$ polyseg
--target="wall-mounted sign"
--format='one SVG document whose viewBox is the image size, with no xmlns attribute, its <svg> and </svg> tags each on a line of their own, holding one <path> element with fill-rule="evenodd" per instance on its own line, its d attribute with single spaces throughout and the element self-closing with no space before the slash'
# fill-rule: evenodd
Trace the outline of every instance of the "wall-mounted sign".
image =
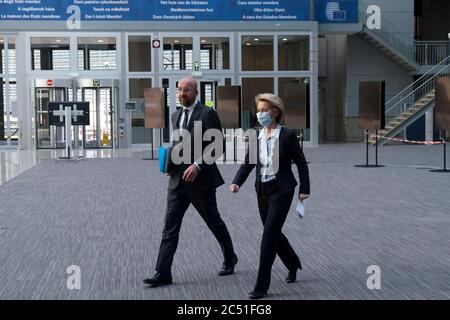
<svg viewBox="0 0 450 320">
<path fill-rule="evenodd" d="M 74 14 L 73 7 L 78 7 L 83 21 L 305 21 L 310 20 L 310 0 L 301 0 L 253 1 L 245 0 L 241 1 L 205 0 L 132 0 L 108 1 L 86 0 L 47 0 L 17 1 L 0 1 L 0 20 L 60 21 L 66 20 Z"/>
<path fill-rule="evenodd" d="M 152 41 L 152 47 L 155 48 L 160 48 L 160 40 L 155 40 L 157 39 L 153 40 Z"/>
<path fill-rule="evenodd" d="M 93 86 L 95 87 L 99 87 L 101 83 L 100 80 L 101 79 L 93 79 Z"/>
<path fill-rule="evenodd" d="M 315 0 L 315 16 L 316 20 L 320 23 L 358 23 L 358 0 Z"/>
<path fill-rule="evenodd" d="M 53 87 L 54 85 L 54 80 L 50 79 L 48 80 L 47 81 L 47 86 L 49 87 Z"/>
<path fill-rule="evenodd" d="M 136 109 L 136 103 L 137 105 L 136 101 L 127 101 L 129 102 L 125 102 L 125 110 L 130 110 L 135 111 Z"/>
</svg>

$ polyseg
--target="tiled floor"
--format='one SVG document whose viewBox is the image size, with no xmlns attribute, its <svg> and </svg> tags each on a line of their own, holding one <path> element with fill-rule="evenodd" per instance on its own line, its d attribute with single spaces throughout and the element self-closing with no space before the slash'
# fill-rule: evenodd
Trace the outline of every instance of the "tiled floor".
<svg viewBox="0 0 450 320">
<path fill-rule="evenodd" d="M 0 151 L 4 180 L 12 179 L 0 186 L 0 299 L 246 299 L 256 277 L 262 226 L 258 215 L 253 173 L 238 194 L 230 194 L 226 188 L 236 173 L 238 165 L 218 165 L 226 184 L 216 190 L 219 210 L 230 231 L 239 260 L 235 275 L 228 277 L 217 277 L 222 261 L 219 245 L 193 207 L 186 213 L 173 266 L 174 286 L 152 289 L 143 286 L 142 279 L 153 273 L 160 241 L 166 203 L 167 177 L 160 174 L 157 161 L 142 161 L 145 153 L 138 150 L 102 150 L 83 153 L 88 159 L 77 162 L 61 162 L 51 159 L 58 154 L 52 151 Z M 296 283 L 285 284 L 286 270 L 278 258 L 273 267 L 269 299 L 450 299 L 450 201 L 448 195 L 450 188 L 450 174 L 430 173 L 430 169 L 443 167 L 442 146 L 388 146 L 380 148 L 379 162 L 387 167 L 367 169 L 353 166 L 365 162 L 365 149 L 363 144 L 333 144 L 305 149 L 310 171 L 312 195 L 307 202 L 305 218 L 300 220 L 292 209 L 283 230 L 302 260 L 303 268 Z M 81 272 L 81 290 L 69 290 L 67 267 L 77 265 Z M 372 290 L 367 287 L 371 265 L 381 269 L 380 290 Z"/>
</svg>

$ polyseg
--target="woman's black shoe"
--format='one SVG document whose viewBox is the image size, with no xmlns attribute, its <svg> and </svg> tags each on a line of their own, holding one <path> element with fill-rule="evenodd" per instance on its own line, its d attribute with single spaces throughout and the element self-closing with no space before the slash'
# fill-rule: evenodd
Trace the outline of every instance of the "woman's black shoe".
<svg viewBox="0 0 450 320">
<path fill-rule="evenodd" d="M 267 291 L 261 291 L 255 290 L 251 292 L 250 291 L 249 298 L 252 299 L 259 299 L 263 298 L 267 295 Z"/>
<path fill-rule="evenodd" d="M 299 269 L 298 267 L 294 269 L 289 271 L 287 278 L 284 280 L 288 283 L 292 283 L 296 281 L 296 276 L 298 268 Z"/>
</svg>

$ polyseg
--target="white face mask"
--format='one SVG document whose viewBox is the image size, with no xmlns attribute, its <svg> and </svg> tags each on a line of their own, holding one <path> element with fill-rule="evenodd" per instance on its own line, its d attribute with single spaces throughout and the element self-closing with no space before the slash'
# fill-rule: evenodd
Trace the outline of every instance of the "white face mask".
<svg viewBox="0 0 450 320">
<path fill-rule="evenodd" d="M 272 124 L 273 120 L 269 112 L 259 112 L 255 115 L 257 115 L 258 121 L 262 126 L 266 128 L 270 126 Z"/>
</svg>

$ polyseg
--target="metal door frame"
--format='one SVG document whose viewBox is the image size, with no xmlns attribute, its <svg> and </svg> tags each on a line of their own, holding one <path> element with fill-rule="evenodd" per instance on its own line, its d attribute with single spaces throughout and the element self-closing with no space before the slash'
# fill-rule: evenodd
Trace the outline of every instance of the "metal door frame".
<svg viewBox="0 0 450 320">
<path fill-rule="evenodd" d="M 85 132 L 86 128 L 83 126 L 83 148 L 92 150 L 93 149 L 109 149 L 117 147 L 117 120 L 119 110 L 118 110 L 119 88 L 119 80 L 112 78 L 103 78 L 95 79 L 100 81 L 98 86 L 94 84 L 94 78 L 85 78 L 81 79 L 76 79 L 76 90 L 81 89 L 81 98 L 83 102 L 84 100 L 83 88 L 94 89 L 98 89 L 97 91 L 98 93 L 96 99 L 97 106 L 101 105 L 100 104 L 100 98 L 99 93 L 101 88 L 110 88 L 110 107 L 111 133 L 110 146 L 102 147 L 98 139 L 98 132 L 97 135 L 97 147 L 86 147 Z M 97 121 L 96 126 L 99 127 L 98 124 L 99 118 L 97 114 Z"/>
<path fill-rule="evenodd" d="M 108 149 L 113 148 L 115 135 L 114 128 L 114 120 L 113 113 L 114 115 L 113 101 L 113 97 L 114 87 L 105 86 L 93 87 L 86 86 L 78 88 L 81 89 L 81 93 L 82 101 L 85 101 L 85 90 L 92 90 L 95 92 L 96 108 L 96 121 L 95 125 L 96 129 L 96 147 L 87 147 L 86 144 L 86 128 L 87 127 L 83 126 L 83 149 Z M 109 95 L 110 101 L 109 109 L 110 131 L 111 137 L 109 146 L 101 146 L 101 140 L 102 139 L 100 129 L 99 131 L 100 125 L 100 120 L 99 111 L 101 96 L 100 98 L 100 93 L 101 89 L 110 89 Z"/>
<path fill-rule="evenodd" d="M 34 92 L 33 94 L 34 102 L 34 118 L 35 145 L 36 149 L 62 149 L 65 147 L 58 147 L 57 142 L 59 134 L 57 129 L 49 126 L 50 142 L 51 145 L 49 147 L 45 147 L 39 146 L 38 133 L 38 94 L 37 96 L 38 90 L 50 90 L 48 91 L 54 90 L 63 89 L 64 99 L 62 100 L 67 101 L 69 98 L 69 90 L 71 87 L 74 91 L 74 85 L 73 80 L 69 79 L 52 79 L 55 83 L 49 87 L 47 83 L 48 79 L 33 79 L 34 85 L 32 88 Z M 52 141 L 52 130 L 55 131 L 54 135 L 56 141 Z M 49 96 L 49 103 L 54 101 L 50 101 L 50 97 Z"/>
</svg>

